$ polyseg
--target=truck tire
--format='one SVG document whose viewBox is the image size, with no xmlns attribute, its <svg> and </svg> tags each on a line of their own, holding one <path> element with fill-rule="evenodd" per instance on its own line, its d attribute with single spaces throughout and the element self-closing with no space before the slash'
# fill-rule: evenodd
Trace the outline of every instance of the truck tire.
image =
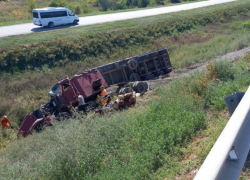
<svg viewBox="0 0 250 180">
<path fill-rule="evenodd" d="M 77 25 L 78 23 L 77 19 L 76 21 L 75 19 L 73 22 L 74 25 Z"/>
<path fill-rule="evenodd" d="M 129 69 L 132 70 L 136 70 L 138 65 L 137 61 L 133 59 L 130 59 L 127 64 Z"/>
<path fill-rule="evenodd" d="M 49 22 L 48 25 L 49 29 L 50 28 L 54 27 L 54 23 L 53 22 Z"/>
<path fill-rule="evenodd" d="M 137 92 L 139 93 L 146 92 L 148 88 L 148 87 L 147 83 L 143 82 L 137 82 L 133 85 L 133 89 Z"/>
<path fill-rule="evenodd" d="M 139 74 L 137 73 L 132 73 L 129 78 L 130 81 L 140 81 L 141 80 Z"/>
</svg>

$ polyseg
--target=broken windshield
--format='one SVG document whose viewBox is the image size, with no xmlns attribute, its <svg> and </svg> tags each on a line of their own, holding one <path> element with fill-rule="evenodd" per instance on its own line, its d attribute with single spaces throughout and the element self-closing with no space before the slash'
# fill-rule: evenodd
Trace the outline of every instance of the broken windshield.
<svg viewBox="0 0 250 180">
<path fill-rule="evenodd" d="M 60 86 L 61 85 L 58 84 L 54 85 L 54 87 L 49 91 L 49 95 L 52 96 L 56 96 L 57 95 L 61 92 L 60 87 Z"/>
</svg>

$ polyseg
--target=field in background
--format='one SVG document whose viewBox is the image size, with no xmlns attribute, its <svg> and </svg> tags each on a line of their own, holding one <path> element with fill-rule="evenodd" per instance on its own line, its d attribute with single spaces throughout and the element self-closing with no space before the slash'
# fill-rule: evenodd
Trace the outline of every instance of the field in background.
<svg viewBox="0 0 250 180">
<path fill-rule="evenodd" d="M 36 8 L 51 7 L 66 7 L 70 9 L 74 12 L 79 16 L 93 15 L 106 13 L 110 13 L 129 10 L 135 10 L 139 8 L 153 7 L 158 6 L 175 4 L 176 3 L 180 3 L 193 2 L 198 0 L 132 0 L 134 1 L 128 0 L 117 0 L 119 1 L 111 0 L 72 0 L 68 1 L 64 0 L 21 0 L 20 1 L 14 0 L 0 0 L 0 26 L 7 25 L 22 23 L 31 22 L 32 18 L 32 14 L 31 13 L 32 9 Z"/>
</svg>

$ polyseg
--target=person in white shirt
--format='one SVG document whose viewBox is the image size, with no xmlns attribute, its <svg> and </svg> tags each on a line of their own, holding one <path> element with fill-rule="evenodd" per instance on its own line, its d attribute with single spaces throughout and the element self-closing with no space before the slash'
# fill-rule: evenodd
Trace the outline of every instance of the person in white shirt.
<svg viewBox="0 0 250 180">
<path fill-rule="evenodd" d="M 77 93 L 78 97 L 77 96 L 78 106 L 78 110 L 80 111 L 84 111 L 85 114 L 87 114 L 86 111 L 86 106 L 85 101 L 82 95 L 79 94 L 81 93 Z"/>
</svg>

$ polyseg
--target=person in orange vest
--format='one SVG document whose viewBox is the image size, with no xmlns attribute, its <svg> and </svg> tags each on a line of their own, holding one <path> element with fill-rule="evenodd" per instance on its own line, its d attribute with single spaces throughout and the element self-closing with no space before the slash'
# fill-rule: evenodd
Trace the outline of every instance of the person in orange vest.
<svg viewBox="0 0 250 180">
<path fill-rule="evenodd" d="M 2 129 L 10 129 L 11 128 L 11 124 L 9 119 L 8 119 L 6 115 L 5 114 L 1 120 Z"/>
<path fill-rule="evenodd" d="M 106 90 L 104 87 L 105 86 L 102 86 L 100 87 L 102 91 L 101 94 L 103 101 L 102 99 L 102 104 L 105 105 L 109 102 L 109 98 L 110 99 Z"/>
</svg>

